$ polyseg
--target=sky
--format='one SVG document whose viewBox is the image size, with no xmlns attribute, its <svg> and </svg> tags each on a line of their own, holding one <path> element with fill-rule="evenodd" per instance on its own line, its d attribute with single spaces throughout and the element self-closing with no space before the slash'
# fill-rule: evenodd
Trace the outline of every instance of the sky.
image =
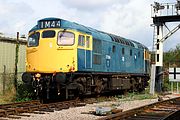
<svg viewBox="0 0 180 120">
<path fill-rule="evenodd" d="M 151 5 L 156 1 L 161 3 L 172 2 L 176 2 L 176 0 L 88 0 L 90 1 L 82 0 L 0 0 L 0 32 L 8 36 L 16 36 L 16 32 L 20 32 L 20 36 L 24 34 L 27 36 L 29 30 L 34 26 L 35 26 L 38 20 L 47 17 L 56 17 L 71 21 L 100 30 L 106 32 L 114 34 L 130 39 L 140 42 L 145 45 L 150 49 L 151 49 L 153 41 L 153 27 L 149 26 L 153 23 L 151 16 Z M 180 41 L 180 36 L 178 31 L 169 39 L 165 42 L 164 47 L 165 51 L 175 47 Z M 169 28 L 172 28 L 177 24 L 171 23 Z"/>
</svg>

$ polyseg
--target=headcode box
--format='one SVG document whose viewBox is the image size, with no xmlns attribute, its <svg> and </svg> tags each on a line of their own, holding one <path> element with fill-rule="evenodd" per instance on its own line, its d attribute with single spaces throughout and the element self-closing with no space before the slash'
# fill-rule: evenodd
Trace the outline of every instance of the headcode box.
<svg viewBox="0 0 180 120">
<path fill-rule="evenodd" d="M 180 82 L 180 68 L 169 68 L 169 81 L 172 82 Z"/>
</svg>

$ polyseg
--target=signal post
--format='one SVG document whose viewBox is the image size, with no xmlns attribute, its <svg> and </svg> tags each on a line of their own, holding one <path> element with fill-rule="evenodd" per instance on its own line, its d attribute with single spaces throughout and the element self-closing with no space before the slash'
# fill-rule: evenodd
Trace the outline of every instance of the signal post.
<svg viewBox="0 0 180 120">
<path fill-rule="evenodd" d="M 166 23 L 169 22 L 180 22 L 180 13 L 179 15 L 180 9 L 180 0 L 176 0 L 178 1 L 175 3 L 162 3 L 154 2 L 153 6 L 152 4 L 151 7 L 151 16 L 153 19 L 153 25 L 152 25 L 154 28 L 153 45 L 152 50 L 154 60 L 152 61 L 151 72 L 150 91 L 151 94 L 154 94 L 155 90 L 157 92 L 161 92 L 162 90 L 162 81 L 163 69 L 162 71 L 163 65 L 163 45 L 164 41 L 168 38 L 178 30 L 180 29 L 180 24 L 173 29 L 171 30 L 167 27 Z M 164 29 L 165 27 L 168 31 L 168 32 L 165 36 L 164 33 Z"/>
</svg>

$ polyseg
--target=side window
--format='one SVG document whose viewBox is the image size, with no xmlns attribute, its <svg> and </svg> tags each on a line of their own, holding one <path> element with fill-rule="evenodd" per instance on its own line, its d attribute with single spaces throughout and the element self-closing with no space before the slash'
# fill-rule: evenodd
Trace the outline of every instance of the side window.
<svg viewBox="0 0 180 120">
<path fill-rule="evenodd" d="M 84 47 L 85 45 L 85 37 L 83 35 L 79 35 L 78 41 L 78 45 Z"/>
<path fill-rule="evenodd" d="M 86 48 L 90 48 L 90 37 L 88 36 L 86 36 Z"/>
<path fill-rule="evenodd" d="M 126 54 L 125 53 L 125 49 L 123 47 L 122 49 L 122 55 Z"/>
<path fill-rule="evenodd" d="M 59 32 L 58 35 L 58 39 L 57 44 L 60 45 L 73 45 L 74 43 L 74 37 L 75 37 L 73 33 L 69 32 Z"/>
<path fill-rule="evenodd" d="M 102 59 L 101 55 L 102 51 L 101 52 L 102 49 L 101 48 L 102 44 L 100 40 L 94 39 L 93 40 L 93 63 L 96 64 L 101 64 L 101 57 Z"/>
<path fill-rule="evenodd" d="M 115 45 L 113 45 L 112 50 L 113 53 L 115 53 L 116 49 Z"/>
<path fill-rule="evenodd" d="M 140 57 L 140 50 L 138 53 L 138 57 Z"/>
<path fill-rule="evenodd" d="M 101 40 L 94 39 L 93 42 L 93 49 L 94 53 L 96 53 L 101 54 L 102 52 L 102 47 L 101 49 L 102 44 Z"/>
<path fill-rule="evenodd" d="M 132 56 L 132 48 L 130 51 L 130 56 Z"/>
</svg>

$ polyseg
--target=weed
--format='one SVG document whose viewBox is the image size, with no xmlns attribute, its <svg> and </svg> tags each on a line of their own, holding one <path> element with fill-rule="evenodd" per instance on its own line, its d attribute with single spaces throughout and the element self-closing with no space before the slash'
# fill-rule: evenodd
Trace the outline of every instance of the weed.
<svg viewBox="0 0 180 120">
<path fill-rule="evenodd" d="M 154 99 L 158 97 L 156 95 L 154 96 L 148 93 L 138 93 L 134 92 L 132 93 L 127 93 L 127 94 L 122 96 L 122 100 L 125 101 L 137 100 L 150 99 Z M 119 99 L 118 97 L 117 99 Z"/>
<path fill-rule="evenodd" d="M 16 101 L 20 101 L 18 102 L 23 101 L 28 101 L 33 99 L 34 95 L 35 94 L 31 91 L 33 91 L 31 85 L 22 84 L 18 84 L 16 97 Z"/>
<path fill-rule="evenodd" d="M 0 95 L 0 104 L 2 104 L 9 103 L 14 101 L 16 97 L 15 98 L 16 92 L 16 91 L 14 87 L 15 86 L 9 86 L 4 93 L 4 95 Z"/>
</svg>

